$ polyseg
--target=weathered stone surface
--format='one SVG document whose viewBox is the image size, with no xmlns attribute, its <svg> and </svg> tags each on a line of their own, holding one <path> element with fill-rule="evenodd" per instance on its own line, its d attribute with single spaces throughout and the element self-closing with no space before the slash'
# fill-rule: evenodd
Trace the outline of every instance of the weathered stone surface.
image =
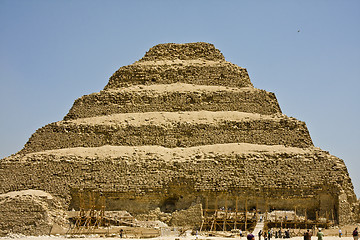
<svg viewBox="0 0 360 240">
<path fill-rule="evenodd" d="M 122 67 L 118 70 L 110 77 L 109 82 L 105 87 L 105 90 L 136 85 L 170 84 L 179 82 L 182 83 L 201 85 L 203 85 L 237 87 L 252 87 L 252 84 L 248 75 L 247 70 L 229 62 L 210 62 L 204 61 L 200 63 L 196 62 L 187 61 L 184 63 L 180 62 L 164 62 L 163 64 L 147 63 L 134 63 L 134 64 Z"/>
<path fill-rule="evenodd" d="M 107 210 L 127 210 L 131 213 L 139 213 L 159 207 L 165 212 L 171 212 L 175 210 L 187 209 L 200 198 L 204 204 L 206 196 L 227 195 L 258 199 L 259 203 L 266 200 L 274 206 L 281 207 L 286 206 L 290 208 L 297 204 L 301 207 L 307 207 L 310 215 L 310 210 L 320 208 L 324 201 L 336 203 L 340 197 L 348 203 L 356 202 L 352 184 L 343 161 L 317 148 L 293 148 L 281 146 L 271 146 L 252 144 L 221 144 L 187 148 L 165 148 L 157 146 L 118 147 L 108 146 L 97 148 L 81 148 L 57 150 L 35 153 L 4 159 L 1 165 L 1 176 L 0 183 L 3 192 L 14 191 L 31 188 L 43 189 L 53 194 L 64 197 L 71 208 L 77 208 L 76 191 L 71 193 L 72 188 L 89 188 L 100 189 L 113 199 L 118 198 L 118 200 L 109 200 Z M 320 198 L 324 193 L 327 198 Z M 235 207 L 228 201 L 228 206 Z M 209 203 L 214 204 L 215 198 Z M 167 203 L 166 199 L 173 199 Z M 334 212 L 339 215 L 343 213 Z"/>
<path fill-rule="evenodd" d="M 213 45 L 205 43 L 161 44 L 150 49 L 141 60 L 131 65 L 122 67 L 114 73 L 103 91 L 79 98 L 63 121 L 48 124 L 35 132 L 22 151 L 0 161 L 0 193 L 30 189 L 41 189 L 59 198 L 65 209 L 79 208 L 80 196 L 79 191 L 84 191 L 85 195 L 95 190 L 106 196 L 106 210 L 127 210 L 134 216 L 155 216 L 159 219 L 174 225 L 184 225 L 184 218 L 199 216 L 200 208 L 192 209 L 198 203 L 213 209 L 225 205 L 233 209 L 238 205 L 241 209 L 258 207 L 263 212 L 271 209 L 292 210 L 297 207 L 297 212 L 311 219 L 327 216 L 331 210 L 333 220 L 342 225 L 359 219 L 359 206 L 350 178 L 343 160 L 313 146 L 308 130 L 305 123 L 282 114 L 274 94 L 254 88 L 245 69 L 225 61 L 224 57 Z M 22 223 L 14 221 L 14 225 L 4 222 L 2 229 L 14 229 L 19 232 Z M 1 202 L 8 206 L 17 201 L 13 199 L 9 202 Z M 30 198 L 28 206 L 32 206 L 35 200 Z"/>
<path fill-rule="evenodd" d="M 222 54 L 213 44 L 203 42 L 194 43 L 180 44 L 171 43 L 159 44 L 151 48 L 140 61 L 149 61 L 170 60 L 190 60 L 199 59 L 217 61 L 221 61 L 226 60 Z"/>
<path fill-rule="evenodd" d="M 208 112 L 204 111 L 194 112 L 177 113 L 159 112 L 122 114 L 65 121 L 50 124 L 36 131 L 25 146 L 21 153 L 34 152 L 53 149 L 80 147 L 97 147 L 105 145 L 119 146 L 124 145 L 130 146 L 143 145 L 159 145 L 167 147 L 185 147 L 223 143 L 234 143 L 238 142 L 273 145 L 280 145 L 300 147 L 308 147 L 313 145 L 305 123 L 282 115 L 264 115 L 235 112 Z"/>
<path fill-rule="evenodd" d="M 172 214 L 171 224 L 176 226 L 191 227 L 200 228 L 202 220 L 203 213 L 202 204 L 196 204 L 198 205 L 191 206 L 189 209 L 177 211 Z"/>
<path fill-rule="evenodd" d="M 67 223 L 65 219 L 65 213 L 62 206 L 59 201 L 49 194 L 38 190 L 26 190 L 24 191 L 11 192 L 0 195 L 0 236 L 4 236 L 10 233 L 14 233 L 28 235 L 47 235 L 49 234 L 54 223 L 64 227 Z"/>
<path fill-rule="evenodd" d="M 68 120 L 80 118 L 85 118 L 122 113 L 149 112 L 153 112 L 164 111 L 168 112 L 191 111 L 198 111 L 202 110 L 209 111 L 234 111 L 264 114 L 270 114 L 281 113 L 275 94 L 253 88 L 232 88 L 226 87 L 185 84 L 178 84 L 141 85 L 115 90 L 103 91 L 84 96 L 76 100 L 69 112 L 63 120 Z"/>
<path fill-rule="evenodd" d="M 168 225 L 170 222 L 172 218 L 172 214 L 163 212 L 161 210 L 159 207 L 157 207 L 153 210 L 149 210 L 149 212 L 145 214 L 138 214 L 136 215 L 136 219 L 142 221 L 160 221 Z"/>
</svg>

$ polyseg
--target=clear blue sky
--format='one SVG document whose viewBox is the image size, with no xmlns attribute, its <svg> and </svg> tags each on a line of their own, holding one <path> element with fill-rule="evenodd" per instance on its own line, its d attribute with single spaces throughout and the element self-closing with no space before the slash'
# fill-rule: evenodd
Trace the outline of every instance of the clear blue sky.
<svg viewBox="0 0 360 240">
<path fill-rule="evenodd" d="M 131 1 L 111 0 L 0 0 L 0 158 L 10 155 L 21 149 L 31 135 L 39 128 L 49 123 L 61 120 L 78 97 L 102 90 L 112 73 L 122 66 L 130 64 L 142 57 L 149 48 L 156 44 L 170 42 L 181 43 L 202 41 L 212 43 L 221 50 L 227 60 L 247 69 L 254 86 L 275 93 L 282 109 L 285 114 L 306 122 L 315 145 L 345 160 L 358 197 L 360 197 L 360 106 L 360 0 L 276 0 L 272 1 L 192 0 L 171 1 L 165 0 L 135 0 Z"/>
</svg>

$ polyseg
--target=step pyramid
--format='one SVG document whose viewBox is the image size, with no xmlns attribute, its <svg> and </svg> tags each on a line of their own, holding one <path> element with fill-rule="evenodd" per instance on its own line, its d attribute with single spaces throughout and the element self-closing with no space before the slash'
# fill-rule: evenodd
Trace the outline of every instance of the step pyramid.
<svg viewBox="0 0 360 240">
<path fill-rule="evenodd" d="M 253 87 L 246 69 L 226 61 L 222 53 L 211 44 L 202 42 L 182 44 L 167 43 L 154 46 L 138 62 L 122 67 L 111 76 L 103 91 L 83 96 L 76 100 L 69 112 L 62 121 L 51 123 L 37 130 L 30 138 L 22 150 L 0 162 L 0 193 L 30 189 L 39 189 L 60 197 L 68 209 L 80 207 L 79 191 L 97 190 L 106 196 L 106 209 L 111 210 L 126 210 L 135 215 L 142 214 L 159 207 L 161 211 L 170 213 L 190 207 L 199 202 L 205 208 L 215 208 L 223 206 L 244 208 L 245 201 L 248 209 L 257 207 L 263 211 L 272 209 L 283 210 L 297 209 L 297 213 L 306 212 L 308 218 L 327 217 L 341 225 L 357 220 L 358 202 L 344 161 L 314 146 L 305 123 L 282 113 L 274 93 Z"/>
</svg>

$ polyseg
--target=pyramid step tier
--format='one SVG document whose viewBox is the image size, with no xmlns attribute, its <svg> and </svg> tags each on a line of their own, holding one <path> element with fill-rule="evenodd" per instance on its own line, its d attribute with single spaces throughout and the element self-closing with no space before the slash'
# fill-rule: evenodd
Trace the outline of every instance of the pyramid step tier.
<svg viewBox="0 0 360 240">
<path fill-rule="evenodd" d="M 182 60 L 178 61 L 153 61 L 138 62 L 131 65 L 125 66 L 122 67 L 111 76 L 108 83 L 105 87 L 105 89 L 111 89 L 136 85 L 169 84 L 178 82 L 199 85 L 213 85 L 235 87 L 251 87 L 253 86 L 250 80 L 247 70 L 229 62 L 221 61 L 205 61 Z"/>
<path fill-rule="evenodd" d="M 121 113 L 142 112 L 151 112 L 164 111 L 168 112 L 187 111 L 198 111 L 202 110 L 211 111 L 233 111 L 266 114 L 282 113 L 274 93 L 250 87 L 240 88 L 234 88 L 218 86 L 210 86 L 179 83 L 173 84 L 139 85 L 126 88 L 122 88 L 115 90 L 106 90 L 88 95 L 86 95 L 76 100 L 73 106 L 63 120 L 84 118 Z"/>
<path fill-rule="evenodd" d="M 34 133 L 24 147 L 22 153 L 43 151 L 44 150 L 79 147 L 97 147 L 105 145 L 119 146 L 124 145 L 130 146 L 141 145 L 159 145 L 167 147 L 186 147 L 202 145 L 225 143 L 248 143 L 272 145 L 281 145 L 299 147 L 307 147 L 312 146 L 312 141 L 305 123 L 282 115 L 265 115 L 237 112 L 221 111 L 223 112 L 195 111 L 193 112 L 158 112 L 117 114 L 106 116 L 78 119 L 53 123 L 41 128 Z"/>
<path fill-rule="evenodd" d="M 139 61 L 148 61 L 171 60 L 194 60 L 194 59 L 223 61 L 226 59 L 223 55 L 213 44 L 202 42 L 193 43 L 179 44 L 171 43 L 159 44 L 150 48 L 148 52 L 146 52 L 145 56 Z"/>
<path fill-rule="evenodd" d="M 175 194 L 180 194 L 185 197 L 181 201 L 196 199 L 198 194 L 204 198 L 213 193 L 226 192 L 241 197 L 263 197 L 267 199 L 283 199 L 276 204 L 298 203 L 302 201 L 310 206 L 301 207 L 315 207 L 320 202 L 317 196 L 322 195 L 321 201 L 326 199 L 327 204 L 335 205 L 338 198 L 339 190 L 345 191 L 348 196 L 356 199 L 348 173 L 343 161 L 317 148 L 301 148 L 238 143 L 220 144 L 183 148 L 165 148 L 161 146 L 105 146 L 93 148 L 77 148 L 54 150 L 27 154 L 23 156 L 17 155 L 3 160 L 0 177 L 3 192 L 24 190 L 29 188 L 45 190 L 50 193 L 64 197 L 70 201 L 71 189 L 84 187 L 91 188 L 114 194 L 119 198 L 126 198 L 130 196 L 140 196 L 144 197 L 139 203 L 152 202 L 160 206 L 166 198 Z M 143 209 L 151 208 L 153 205 L 146 205 Z"/>
</svg>

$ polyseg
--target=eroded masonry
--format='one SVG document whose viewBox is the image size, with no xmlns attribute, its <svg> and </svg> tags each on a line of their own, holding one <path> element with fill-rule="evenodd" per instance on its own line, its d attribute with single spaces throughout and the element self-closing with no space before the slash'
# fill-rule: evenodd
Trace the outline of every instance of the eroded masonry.
<svg viewBox="0 0 360 240">
<path fill-rule="evenodd" d="M 51 123 L 37 130 L 31 137 L 20 152 L 0 161 L 0 203 L 14 206 L 22 200 L 9 200 L 6 193 L 30 189 L 41 190 L 54 196 L 59 202 L 55 207 L 65 210 L 80 210 L 86 206 L 101 200 L 106 211 L 126 211 L 135 217 L 145 219 L 153 215 L 171 225 L 192 225 L 207 230 L 228 230 L 232 228 L 245 228 L 254 224 L 257 214 L 270 214 L 279 211 L 292 213 L 285 218 L 299 227 L 306 222 L 298 220 L 319 221 L 326 218 L 326 223 L 342 225 L 356 221 L 358 216 L 358 204 L 346 166 L 342 160 L 314 146 L 305 123 L 282 113 L 274 94 L 254 87 L 251 82 L 247 70 L 227 61 L 219 50 L 209 43 L 191 43 L 187 44 L 160 44 L 151 48 L 143 58 L 133 64 L 122 67 L 112 75 L 104 90 L 78 98 L 62 121 Z M 7 221 L 17 217 L 10 214 L 1 206 L 0 228 L 4 231 L 8 228 Z M 222 212 L 236 221 L 219 223 L 216 216 Z"/>
</svg>

